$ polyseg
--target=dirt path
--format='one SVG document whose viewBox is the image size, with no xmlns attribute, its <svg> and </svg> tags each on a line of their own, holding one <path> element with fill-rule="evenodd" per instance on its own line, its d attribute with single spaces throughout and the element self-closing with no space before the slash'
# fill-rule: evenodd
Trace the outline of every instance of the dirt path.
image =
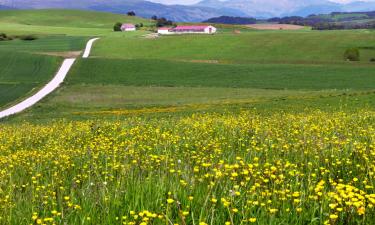
<svg viewBox="0 0 375 225">
<path fill-rule="evenodd" d="M 89 40 L 86 46 L 86 48 L 83 55 L 83 58 L 88 58 L 90 54 L 93 43 L 99 39 L 100 38 L 95 38 L 90 40 Z"/>
<path fill-rule="evenodd" d="M 53 79 L 34 95 L 11 107 L 0 112 L 0 119 L 22 112 L 26 109 L 31 107 L 41 100 L 60 86 L 63 82 L 66 76 L 75 62 L 76 58 L 69 58 L 64 60 L 59 70 Z M 88 41 L 83 58 L 88 58 L 90 54 L 92 46 L 95 41 L 100 38 L 95 38 Z"/>
</svg>

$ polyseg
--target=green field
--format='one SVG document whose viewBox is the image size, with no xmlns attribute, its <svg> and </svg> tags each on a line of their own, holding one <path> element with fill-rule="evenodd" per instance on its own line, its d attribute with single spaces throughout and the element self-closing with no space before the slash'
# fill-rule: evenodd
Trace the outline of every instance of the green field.
<svg viewBox="0 0 375 225">
<path fill-rule="evenodd" d="M 2 32 L 17 34 L 29 33 L 40 34 L 61 34 L 77 36 L 85 36 L 108 35 L 112 34 L 113 25 L 117 22 L 128 23 L 126 22 L 137 23 L 142 23 L 146 26 L 151 24 L 150 20 L 137 17 L 131 17 L 123 15 L 90 11 L 49 9 L 45 10 L 32 10 L 0 11 L 0 26 Z"/>
<path fill-rule="evenodd" d="M 110 37 L 101 40 L 92 53 L 95 56 L 109 58 L 140 59 L 150 58 L 155 59 L 188 60 L 217 60 L 230 63 L 234 62 L 243 63 L 257 62 L 272 63 L 293 63 L 297 64 L 302 63 L 324 63 L 343 62 L 343 54 L 346 49 L 352 47 L 375 47 L 375 37 L 373 32 L 363 31 L 328 31 L 324 32 L 304 31 L 288 31 L 284 32 L 276 31 L 254 31 L 236 35 L 229 32 L 211 36 L 178 36 L 164 37 L 157 39 L 138 39 Z M 362 62 L 368 62 L 370 57 L 374 57 L 375 50 L 362 50 Z M 115 46 L 111 43 L 117 43 Z"/>
<path fill-rule="evenodd" d="M 326 32 L 304 31 L 271 32 L 251 31 L 239 35 L 228 32 L 222 32 L 213 36 L 176 36 L 148 39 L 136 34 L 116 37 L 112 35 L 103 37 L 95 44 L 92 57 L 86 60 L 78 60 L 69 75 L 63 88 L 41 103 L 38 108 L 18 118 L 51 116 L 51 110 L 56 112 L 55 116 L 59 117 L 86 118 L 92 118 L 91 112 L 114 111 L 130 109 L 181 107 L 189 112 L 203 107 L 195 107 L 190 111 L 185 105 L 205 105 L 203 109 L 216 110 L 226 110 L 221 105 L 228 105 L 233 109 L 251 106 L 262 108 L 262 103 L 271 108 L 279 109 L 285 107 L 277 101 L 286 98 L 288 103 L 300 109 L 301 103 L 295 104 L 292 99 L 305 99 L 307 107 L 316 107 L 329 108 L 329 105 L 340 107 L 342 98 L 359 108 L 362 104 L 355 101 L 357 95 L 362 96 L 362 92 L 369 93 L 362 97 L 364 106 L 371 105 L 375 80 L 375 65 L 368 60 L 375 56 L 373 32 L 363 31 L 330 31 Z M 361 47 L 361 62 L 347 62 L 343 60 L 343 52 L 349 47 Z"/>
<path fill-rule="evenodd" d="M 0 41 L 0 83 L 2 87 L 0 90 L 0 108 L 10 104 L 27 96 L 34 92 L 43 86 L 54 76 L 64 58 L 58 57 L 59 53 L 75 51 L 80 51 L 85 45 L 86 37 L 52 36 L 39 36 L 37 40 L 31 41 L 14 40 L 10 41 Z"/>
<path fill-rule="evenodd" d="M 35 88 L 41 87 L 52 78 L 61 60 L 55 57 L 51 57 L 39 55 L 34 55 L 27 53 L 20 53 L 0 50 L 0 108 L 7 104 L 25 96 L 31 92 Z"/>
<path fill-rule="evenodd" d="M 0 84 L 2 88 L 0 90 L 0 108 L 4 108 L 5 105 L 10 105 L 36 91 L 50 80 L 57 71 L 64 57 L 69 57 L 74 52 L 75 55 L 80 53 L 84 48 L 88 39 L 96 35 L 112 34 L 112 29 L 113 24 L 118 21 L 129 22 L 144 22 L 146 26 L 149 21 L 136 17 L 131 17 L 106 13 L 90 12 L 74 10 L 19 10 L 15 11 L 0 11 L 0 33 L 5 33 L 9 36 L 18 35 L 32 35 L 38 38 L 32 41 L 24 41 L 19 39 L 15 39 L 11 41 L 0 41 Z M 125 34 L 113 34 L 121 38 Z"/>
</svg>

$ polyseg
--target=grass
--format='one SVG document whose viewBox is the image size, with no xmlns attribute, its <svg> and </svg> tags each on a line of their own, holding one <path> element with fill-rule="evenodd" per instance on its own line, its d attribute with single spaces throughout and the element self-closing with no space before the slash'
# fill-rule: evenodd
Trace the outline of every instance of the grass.
<svg viewBox="0 0 375 225">
<path fill-rule="evenodd" d="M 123 116 L 130 114 L 126 110 L 139 110 L 134 113 L 141 113 L 144 108 L 162 108 L 159 112 L 165 112 L 164 108 L 183 107 L 179 110 L 182 114 L 201 110 L 218 111 L 251 107 L 298 111 L 304 109 L 303 105 L 312 108 L 318 107 L 328 109 L 329 105 L 340 108 L 342 98 L 346 100 L 346 95 L 373 91 L 375 75 L 373 71 L 375 64 L 365 61 L 374 55 L 373 36 L 371 31 L 330 31 L 326 32 L 306 31 L 251 31 L 235 35 L 229 32 L 225 32 L 212 36 L 195 35 L 163 37 L 156 39 L 148 39 L 140 37 L 141 33 L 117 33 L 103 37 L 95 44 L 92 57 L 86 60 L 78 60 L 67 79 L 64 88 L 52 95 L 33 109 L 28 111 L 23 118 L 32 118 L 39 119 L 64 117 L 78 119 L 103 117 L 102 112 L 109 112 L 104 116 L 113 117 L 112 112 L 124 111 Z M 343 50 L 350 46 L 360 47 L 362 61 L 354 63 L 346 62 L 342 59 Z M 351 105 L 355 108 L 361 108 L 361 102 L 354 101 L 355 97 L 349 97 Z M 362 97 L 362 108 L 370 103 L 367 97 Z"/>
<path fill-rule="evenodd" d="M 14 40 L 12 41 L 1 41 L 0 44 L 1 51 L 7 50 L 8 51 L 13 51 L 34 53 L 53 52 L 81 51 L 86 44 L 86 41 L 90 38 L 86 37 L 83 37 L 59 35 L 48 35 L 46 36 L 39 36 L 37 40 L 31 41 Z"/>
<path fill-rule="evenodd" d="M 47 83 L 56 73 L 63 59 L 59 57 L 51 55 L 43 55 L 47 53 L 57 53 L 75 51 L 81 51 L 84 47 L 86 43 L 87 37 L 74 37 L 62 35 L 55 36 L 43 35 L 32 41 L 15 40 L 9 41 L 0 41 L 0 84 L 2 88 L 0 90 L 0 108 L 10 105 L 22 99 L 36 91 Z"/>
<path fill-rule="evenodd" d="M 1 50 L 0 53 L 0 108 L 18 99 L 23 98 L 27 94 L 36 88 L 43 86 L 47 81 L 53 77 L 61 60 L 55 57 L 27 54 L 29 53 L 22 53 L 6 51 Z"/>
<path fill-rule="evenodd" d="M 122 35 L 113 33 L 113 26 L 116 22 L 131 23 L 142 23 L 147 27 L 153 23 L 149 20 L 137 17 L 133 17 L 117 14 L 106 13 L 94 11 L 71 10 L 55 9 L 44 9 L 42 10 L 6 10 L 0 11 L 0 22 L 1 32 L 18 35 L 27 34 L 59 35 L 80 36 L 110 36 L 121 37 Z"/>
<path fill-rule="evenodd" d="M 372 71 L 375 67 L 370 65 L 335 65 L 331 66 L 321 65 L 316 65 L 270 64 L 219 64 L 195 63 L 155 60 L 144 60 L 96 59 L 80 60 L 73 69 L 67 81 L 70 84 L 114 84 L 130 86 L 134 85 L 139 86 L 168 86 L 176 87 L 180 86 L 189 87 L 235 87 L 246 88 L 312 90 L 333 89 L 374 89 L 375 75 Z"/>
<path fill-rule="evenodd" d="M 271 224 L 373 224 L 375 217 L 373 209 L 374 195 L 374 149 L 373 145 L 375 116 L 373 112 L 364 110 L 353 113 L 339 111 L 328 113 L 317 110 L 295 113 L 274 113 L 270 115 L 261 115 L 251 109 L 237 114 L 200 113 L 191 116 L 154 118 L 136 116 L 118 121 L 94 121 L 72 122 L 62 121 L 39 125 L 25 124 L 5 125 L 1 127 L 0 140 L 2 162 L 0 166 L 2 171 L 0 182 L 1 194 L 0 223 L 5 224 L 113 224 L 117 223 L 140 224 L 146 220 L 154 225 L 169 224 Z"/>
<path fill-rule="evenodd" d="M 286 32 L 274 31 L 254 31 L 243 33 L 239 35 L 229 33 L 225 33 L 211 36 L 199 36 L 193 35 L 164 37 L 156 39 L 128 38 L 122 38 L 112 37 L 104 38 L 98 43 L 93 52 L 93 56 L 109 58 L 138 59 L 154 59 L 207 60 L 218 60 L 241 63 L 257 62 L 274 63 L 341 63 L 343 60 L 343 54 L 347 48 L 364 46 L 373 47 L 375 42 L 374 34 L 360 31 L 326 31 L 322 32 L 314 31 L 290 31 Z M 361 52 L 362 60 L 366 62 L 375 55 L 375 51 L 368 51 L 366 50 Z"/>
<path fill-rule="evenodd" d="M 0 11 L 0 21 L 3 23 L 27 25 L 28 26 L 39 26 L 56 27 L 79 28 L 96 28 L 109 29 L 113 27 L 116 22 L 129 23 L 144 23 L 145 26 L 151 24 L 149 20 L 138 17 L 132 17 L 124 15 L 108 13 L 93 11 L 71 10 L 53 9 L 43 9 L 41 10 L 10 10 Z"/>
</svg>

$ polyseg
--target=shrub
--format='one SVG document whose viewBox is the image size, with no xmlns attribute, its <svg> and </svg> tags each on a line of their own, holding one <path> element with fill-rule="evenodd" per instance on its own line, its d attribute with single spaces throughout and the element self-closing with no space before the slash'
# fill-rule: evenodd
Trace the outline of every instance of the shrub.
<svg viewBox="0 0 375 225">
<path fill-rule="evenodd" d="M 130 11 L 126 13 L 128 14 L 126 15 L 131 16 L 136 16 L 136 13 L 134 11 Z"/>
<path fill-rule="evenodd" d="M 344 54 L 344 59 L 350 61 L 359 61 L 360 59 L 360 52 L 358 48 L 349 48 L 351 49 L 347 49 Z"/>
<path fill-rule="evenodd" d="M 371 58 L 370 61 L 371 62 L 375 62 L 375 58 Z"/>
<path fill-rule="evenodd" d="M 23 35 L 25 36 L 20 36 L 19 39 L 26 41 L 32 41 L 37 39 L 37 37 L 33 35 Z"/>
<path fill-rule="evenodd" d="M 113 28 L 115 32 L 121 31 L 121 29 L 122 23 L 118 22 L 114 25 L 114 28 Z"/>
<path fill-rule="evenodd" d="M 9 36 L 8 36 L 4 33 L 0 33 L 0 41 L 12 40 L 13 38 Z"/>
</svg>

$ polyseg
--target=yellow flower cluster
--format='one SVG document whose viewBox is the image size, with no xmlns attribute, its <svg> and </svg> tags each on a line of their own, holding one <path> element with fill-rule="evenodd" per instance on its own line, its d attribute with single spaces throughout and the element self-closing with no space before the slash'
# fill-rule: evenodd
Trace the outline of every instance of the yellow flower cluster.
<svg viewBox="0 0 375 225">
<path fill-rule="evenodd" d="M 341 112 L 277 113 L 270 115 L 262 115 L 252 111 L 245 111 L 240 113 L 212 114 L 195 114 L 190 116 L 147 118 L 134 116 L 120 121 L 95 121 L 73 122 L 59 121 L 48 124 L 1 125 L 0 130 L 0 224 L 127 224 L 131 225 L 164 224 L 226 224 L 230 225 L 245 224 L 305 224 L 309 223 L 326 224 L 375 224 L 375 191 L 375 113 L 367 111 L 348 113 Z"/>
</svg>

